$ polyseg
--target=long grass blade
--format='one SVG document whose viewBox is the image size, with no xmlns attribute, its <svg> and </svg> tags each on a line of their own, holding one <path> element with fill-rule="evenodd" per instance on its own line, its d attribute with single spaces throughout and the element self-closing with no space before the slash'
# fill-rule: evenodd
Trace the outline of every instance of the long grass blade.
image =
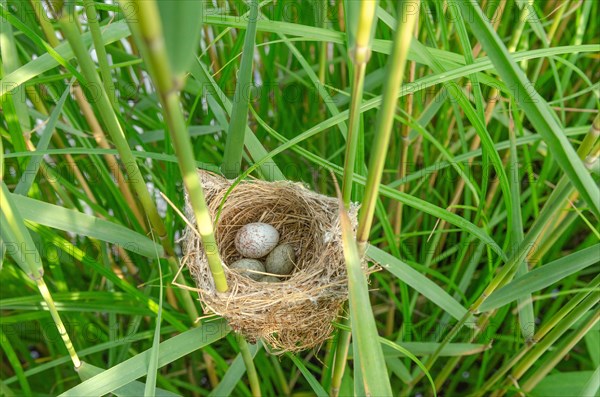
<svg viewBox="0 0 600 397">
<path fill-rule="evenodd" d="M 258 0 L 251 0 L 249 4 L 250 10 L 239 71 L 237 74 L 237 80 L 235 92 L 233 100 L 233 106 L 227 134 L 221 169 L 225 177 L 232 179 L 238 176 L 241 166 L 245 132 L 245 128 L 248 118 L 248 110 L 250 98 L 248 93 L 252 83 L 252 74 L 255 42 L 256 36 L 256 26 L 259 9 Z"/>
<path fill-rule="evenodd" d="M 296 355 L 288 354 L 287 355 L 298 368 L 304 377 L 308 382 L 312 388 L 317 397 L 327 397 L 328 393 L 324 390 L 316 378 L 311 373 L 306 367 L 302 361 Z"/>
<path fill-rule="evenodd" d="M 240 352 L 233 361 L 217 386 L 210 392 L 209 396 L 217 397 L 220 396 L 232 395 L 236 386 L 241 379 L 246 370 L 246 367 L 241 353 Z M 261 349 L 263 344 L 258 343 L 249 346 L 250 355 L 254 358 Z"/>
<path fill-rule="evenodd" d="M 392 394 L 382 349 L 378 341 L 378 333 L 368 296 L 367 281 L 362 268 L 360 256 L 352 231 L 350 220 L 344 208 L 344 205 L 340 198 L 340 219 L 346 265 L 348 275 L 349 303 L 352 332 L 359 355 L 361 372 L 363 378 L 365 391 L 371 395 L 378 396 L 387 396 Z"/>
<path fill-rule="evenodd" d="M 42 258 L 29 232 L 24 225 L 24 221 L 12 198 L 4 181 L 0 181 L 0 221 L 2 225 L 0 229 L 1 236 L 5 243 L 10 245 L 9 253 L 35 283 L 51 315 L 55 325 L 68 352 L 75 368 L 79 367 L 80 361 L 66 328 L 59 314 L 54 301 L 46 284 L 43 278 L 44 272 Z"/>
<path fill-rule="evenodd" d="M 161 324 L 163 308 L 163 276 L 158 250 L 155 253 L 159 271 L 159 288 L 158 307 L 158 311 L 155 323 L 155 327 L 152 345 L 150 353 L 147 371 L 147 375 L 144 392 L 144 396 L 154 397 L 156 394 L 156 384 L 158 373 L 158 360 L 160 352 L 160 344 Z"/>
<path fill-rule="evenodd" d="M 516 142 L 516 135 L 514 129 L 509 125 L 510 154 L 509 159 L 508 173 L 510 179 L 512 211 L 511 230 L 512 238 L 510 244 L 515 247 L 519 246 L 522 242 L 524 238 L 523 220 L 520 202 L 519 171 L 519 166 Z M 535 322 L 533 305 L 529 294 L 518 300 L 519 314 L 519 322 L 522 334 L 527 340 L 531 337 L 535 331 Z M 516 276 L 519 277 L 524 275 L 529 271 L 527 262 L 524 261 L 517 265 Z M 515 122 L 520 130 L 521 124 L 518 115 L 511 115 L 511 121 L 514 117 Z"/>
<path fill-rule="evenodd" d="M 164 253 L 163 248 L 147 237 L 121 225 L 73 210 L 29 198 L 15 196 L 15 194 L 7 193 L 15 198 L 15 205 L 26 220 L 50 227 L 84 236 L 87 236 L 118 245 L 126 249 L 151 258 L 155 257 L 157 248 L 160 255 Z"/>
<path fill-rule="evenodd" d="M 571 254 L 535 269 L 507 284 L 490 295 L 480 307 L 480 311 L 484 312 L 496 309 L 515 300 L 526 296 L 549 286 L 587 267 L 600 262 L 600 244 L 599 243 Z"/>
<path fill-rule="evenodd" d="M 71 86 L 69 85 L 66 89 L 57 103 L 56 106 L 46 124 L 37 145 L 36 150 L 43 150 L 47 149 L 49 143 L 59 117 L 62 111 L 63 106 L 70 92 Z M 14 190 L 14 194 L 24 195 L 26 196 L 32 186 L 41 165 L 42 159 L 42 155 L 32 157 L 28 164 L 26 169 Z"/>
<path fill-rule="evenodd" d="M 369 245 L 366 252 L 367 256 L 408 285 L 410 286 L 437 305 L 453 317 L 458 320 L 464 317 L 468 313 L 467 309 L 458 302 L 450 295 L 435 283 L 409 265 L 373 245 Z M 475 323 L 473 321 L 466 323 L 475 328 Z"/>
<path fill-rule="evenodd" d="M 88 395 L 103 395 L 111 392 L 147 374 L 147 364 L 151 354 L 150 350 L 147 350 L 89 379 L 61 394 L 61 397 Z M 159 348 L 158 367 L 162 367 L 225 336 L 230 330 L 222 320 L 205 324 L 197 328 L 189 330 L 168 340 L 161 343 Z"/>
<path fill-rule="evenodd" d="M 224 113 L 231 115 L 232 111 L 233 105 L 212 77 L 204 64 L 198 62 L 192 66 L 191 72 L 192 76 L 198 80 L 202 84 L 197 87 L 198 89 L 203 88 L 207 90 L 209 106 L 217 118 L 222 115 L 220 124 L 224 126 L 227 125 L 226 118 Z M 251 129 L 245 125 L 245 139 L 244 144 L 252 159 L 256 162 L 266 157 L 268 153 Z M 259 169 L 263 177 L 267 180 L 284 180 L 285 177 L 277 164 L 269 158 L 261 165 Z M 223 110 L 217 104 L 215 98 L 221 98 Z"/>
<path fill-rule="evenodd" d="M 15 204 L 16 200 L 13 199 L 4 181 L 0 181 L 0 212 L 2 228 L 0 230 L 2 234 L 2 238 L 7 247 L 8 254 L 12 256 L 26 274 L 32 279 L 36 280 L 43 276 L 43 268 L 40 255 L 27 228 L 25 227 L 24 222 L 19 210 Z"/>
<path fill-rule="evenodd" d="M 170 0 L 158 0 L 157 3 L 160 14 L 161 24 L 166 48 L 169 60 L 173 72 L 180 85 L 184 80 L 184 74 L 188 72 L 198 48 L 201 31 L 204 19 L 205 4 L 199 4 L 195 1 L 185 0 L 174 2 Z M 138 4 L 143 7 L 143 2 Z"/>
<path fill-rule="evenodd" d="M 24 373 L 23 366 L 22 366 L 18 356 L 7 337 L 1 327 L 0 330 L 0 337 L 2 341 L 2 349 L 7 361 L 11 366 L 18 380 L 21 387 L 22 392 L 27 395 L 32 395 L 31 387 L 27 378 Z M 4 391 L 0 390 L 0 394 Z"/>
<path fill-rule="evenodd" d="M 145 395 L 145 387 L 144 383 L 137 381 L 133 381 L 111 392 L 113 394 L 119 397 L 134 396 L 138 396 Z M 104 372 L 105 370 L 83 361 L 78 371 L 78 374 L 84 381 L 92 378 Z M 180 395 L 160 388 L 156 388 L 155 397 L 175 397 Z"/>
</svg>

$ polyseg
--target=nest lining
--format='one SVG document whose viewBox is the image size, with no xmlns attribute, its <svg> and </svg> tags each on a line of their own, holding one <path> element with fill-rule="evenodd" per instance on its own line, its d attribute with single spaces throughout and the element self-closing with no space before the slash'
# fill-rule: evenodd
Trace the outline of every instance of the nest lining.
<svg viewBox="0 0 600 397">
<path fill-rule="evenodd" d="M 200 238 L 188 227 L 183 238 L 184 260 L 195 280 L 201 301 L 205 308 L 227 319 L 231 327 L 252 342 L 262 338 L 278 353 L 304 350 L 318 345 L 328 338 L 332 330 L 331 322 L 335 319 L 343 303 L 347 298 L 347 278 L 342 246 L 338 200 L 312 192 L 298 183 L 245 180 L 234 187 L 225 200 L 215 227 L 215 236 L 229 287 L 226 293 L 217 293 Z M 293 247 L 296 255 L 295 267 L 290 276 L 278 283 L 258 282 L 229 269 L 227 265 L 243 257 L 236 250 L 234 243 L 237 232 L 244 225 L 253 222 L 263 222 L 273 225 L 280 234 L 279 244 L 288 243 Z M 213 221 L 232 182 L 215 174 L 198 170 L 211 216 Z M 190 202 L 186 194 L 186 215 L 195 227 L 195 222 Z M 355 228 L 357 207 L 353 205 L 349 215 Z"/>
</svg>

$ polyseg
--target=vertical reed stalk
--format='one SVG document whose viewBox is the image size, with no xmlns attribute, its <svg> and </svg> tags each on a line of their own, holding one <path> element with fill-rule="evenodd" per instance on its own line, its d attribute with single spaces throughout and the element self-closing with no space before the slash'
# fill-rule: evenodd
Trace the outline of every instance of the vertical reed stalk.
<svg viewBox="0 0 600 397">
<path fill-rule="evenodd" d="M 365 76 L 366 66 L 371 56 L 371 33 L 377 5 L 376 1 L 361 1 L 358 28 L 356 35 L 356 42 L 349 55 L 353 65 L 352 89 L 351 100 L 349 108 L 348 131 L 346 146 L 343 178 L 342 191 L 343 202 L 347 206 L 349 205 L 352 189 L 352 182 L 355 166 L 361 114 L 359 109 L 362 102 L 364 81 Z"/>
<path fill-rule="evenodd" d="M 324 87 L 326 83 L 326 79 L 328 47 L 329 43 L 325 42 L 319 44 L 318 64 L 318 80 L 320 85 Z M 318 0 L 313 4 L 316 8 L 315 12 L 316 26 L 324 28 L 327 16 L 327 0 Z M 318 138 L 318 142 L 321 153 L 327 153 L 327 148 L 328 144 L 326 134 L 320 134 Z M 327 190 L 328 174 L 327 170 L 323 169 L 320 175 L 320 188 L 322 192 Z M 321 106 L 324 110 L 325 106 L 322 104 Z"/>
<path fill-rule="evenodd" d="M 242 335 L 236 334 L 236 339 L 240 348 L 240 350 L 246 369 L 251 390 L 252 396 L 255 397 L 260 397 L 261 395 L 260 383 L 259 381 L 257 372 L 254 363 L 252 355 L 250 352 L 248 344 L 244 337 Z"/>
<path fill-rule="evenodd" d="M 360 252 L 364 252 L 366 247 L 372 224 L 387 151 L 393 125 L 397 100 L 406 64 L 407 55 L 413 35 L 414 27 L 418 18 L 420 0 L 412 1 L 407 0 L 399 2 L 398 26 L 394 36 L 392 53 L 385 72 L 389 77 L 384 88 L 381 107 L 378 112 L 375 128 L 376 133 L 370 157 L 364 198 L 359 215 L 357 236 Z"/>
<path fill-rule="evenodd" d="M 397 179 L 402 179 L 407 175 L 408 157 L 408 150 L 410 142 L 409 135 L 410 129 L 408 124 L 402 125 L 401 134 L 401 152 L 400 161 L 398 165 Z M 399 201 L 396 204 L 394 220 L 394 233 L 399 239 L 401 235 L 403 215 L 402 217 L 403 207 L 403 203 Z M 408 117 L 412 117 L 413 109 L 414 94 L 412 91 L 408 93 L 406 100 L 406 113 Z M 416 62 L 411 60 L 410 64 L 408 82 L 411 83 L 415 80 Z M 401 192 L 405 192 L 407 186 L 403 183 L 397 188 Z M 419 24 L 418 25 L 418 19 L 415 23 L 415 37 L 419 36 L 418 35 Z"/>
<path fill-rule="evenodd" d="M 377 4 L 375 1 L 362 1 L 359 8 L 357 29 L 354 46 L 350 51 L 349 56 L 352 62 L 352 88 L 351 101 L 349 107 L 348 132 L 346 143 L 342 188 L 342 200 L 347 209 L 350 203 L 357 151 L 361 115 L 359 109 L 362 102 L 366 66 L 371 56 L 371 37 Z M 332 396 L 338 395 L 346 365 L 346 359 L 351 338 L 351 331 L 342 329 L 338 331 L 336 348 L 330 390 Z M 350 318 L 342 320 L 345 324 L 350 327 Z"/>
<path fill-rule="evenodd" d="M 116 113 L 120 113 L 118 103 L 115 94 L 115 88 L 112 82 L 112 78 L 108 62 L 107 54 L 102 39 L 99 22 L 94 0 L 83 0 L 84 8 L 86 15 L 89 29 L 91 33 L 93 42 L 97 57 L 103 85 L 110 101 Z"/>
<path fill-rule="evenodd" d="M 398 166 L 397 178 L 401 180 L 407 175 L 408 159 L 408 151 L 410 143 L 409 133 L 410 129 L 408 123 L 402 126 L 400 144 L 401 142 L 401 149 L 400 160 Z M 395 212 L 393 220 L 393 228 L 396 239 L 395 243 L 400 250 L 400 246 L 402 229 L 404 204 L 398 200 L 395 205 Z M 405 323 L 410 322 L 411 316 L 410 301 L 408 289 L 406 284 L 400 281 L 400 294 L 402 305 L 402 312 Z M 414 94 L 411 90 L 407 96 L 406 101 L 406 113 L 409 118 L 413 116 L 413 108 Z M 415 80 L 416 62 L 412 61 L 410 64 L 408 82 L 411 83 Z M 388 318 L 389 329 L 390 333 L 393 324 L 396 310 L 390 310 Z M 404 183 L 398 186 L 398 191 L 402 193 L 406 191 L 408 184 Z M 418 18 L 415 24 L 414 36 L 418 39 L 419 23 Z"/>
<path fill-rule="evenodd" d="M 184 117 L 179 104 L 178 87 L 175 86 L 169 63 L 163 38 L 160 18 L 158 12 L 158 8 L 155 1 L 138 1 L 134 2 L 136 11 L 137 21 L 131 20 L 131 24 L 138 24 L 139 32 L 147 49 L 145 53 L 160 100 L 178 160 L 184 184 L 188 192 L 196 220 L 198 231 L 202 240 L 216 288 L 220 292 L 225 292 L 228 288 L 213 230 L 212 220 L 209 213 L 197 172 L 192 146 Z"/>
<path fill-rule="evenodd" d="M 400 1 L 398 8 L 398 24 L 394 37 L 392 53 L 386 67 L 387 83 L 384 88 L 381 108 L 379 109 L 375 128 L 376 134 L 371 153 L 369 164 L 365 195 L 359 215 L 359 223 L 357 233 L 358 253 L 361 258 L 364 254 L 371 227 L 388 146 L 394 120 L 396 104 L 405 67 L 408 52 L 417 18 L 420 1 L 416 1 Z M 349 201 L 357 138 L 358 123 L 350 125 L 346 156 L 346 161 L 344 167 L 344 191 L 342 195 L 344 202 Z M 335 360 L 333 378 L 331 387 L 332 395 L 337 395 L 345 366 L 348 350 L 350 335 L 340 334 Z M 366 65 L 370 49 L 362 43 L 366 43 L 370 33 L 370 24 L 368 30 L 362 31 L 357 37 L 357 48 L 354 55 L 354 61 L 358 67 L 362 64 Z M 364 68 L 360 77 L 361 69 L 355 68 L 353 89 L 360 88 L 358 92 L 362 97 L 362 84 L 364 76 Z M 354 106 L 359 106 L 361 98 L 355 97 L 353 92 L 352 102 L 359 102 Z M 351 118 L 353 112 L 352 107 L 349 114 Z"/>
</svg>

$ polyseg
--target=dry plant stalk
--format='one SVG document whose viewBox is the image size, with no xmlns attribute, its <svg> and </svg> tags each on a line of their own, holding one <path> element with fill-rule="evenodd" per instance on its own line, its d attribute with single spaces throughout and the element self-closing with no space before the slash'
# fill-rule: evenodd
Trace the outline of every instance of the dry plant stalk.
<svg viewBox="0 0 600 397">
<path fill-rule="evenodd" d="M 232 328 L 252 342 L 262 338 L 277 353 L 300 351 L 317 346 L 329 337 L 333 329 L 332 321 L 336 319 L 343 303 L 347 298 L 347 278 L 342 245 L 338 203 L 337 199 L 318 194 L 307 189 L 299 183 L 246 180 L 234 187 L 223 204 L 220 215 L 214 226 L 217 243 L 230 289 L 224 293 L 217 293 L 209 268 L 205 252 L 198 235 L 188 225 L 183 239 L 184 261 L 193 277 L 204 309 L 226 318 Z M 280 233 L 280 243 L 292 244 L 296 255 L 296 268 L 288 278 L 278 283 L 258 282 L 229 269 L 227 265 L 241 258 L 234 245 L 235 236 L 240 227 L 252 222 L 263 222 L 273 225 Z M 232 181 L 206 171 L 198 170 L 213 222 Z M 193 213 L 189 200 L 186 194 L 186 215 L 195 228 Z M 350 215 L 355 229 L 358 206 L 352 205 Z"/>
</svg>

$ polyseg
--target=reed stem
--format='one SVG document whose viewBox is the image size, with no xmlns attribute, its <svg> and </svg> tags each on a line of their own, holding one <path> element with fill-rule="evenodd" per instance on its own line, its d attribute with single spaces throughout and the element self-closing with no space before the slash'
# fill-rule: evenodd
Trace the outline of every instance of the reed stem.
<svg viewBox="0 0 600 397">
<path fill-rule="evenodd" d="M 59 314 L 49 290 L 42 277 L 35 280 L 37 287 L 45 302 L 63 342 L 68 352 L 75 369 L 76 370 L 81 366 L 81 362 L 70 338 Z"/>
<path fill-rule="evenodd" d="M 420 1 L 410 1 L 406 0 L 399 3 L 398 19 L 399 23 L 394 36 L 392 53 L 386 68 L 386 73 L 389 77 L 383 91 L 382 103 L 377 115 L 377 119 L 375 129 L 376 133 L 369 161 L 367 181 L 365 191 L 365 197 L 359 214 L 357 236 L 360 252 L 364 253 L 369 236 L 372 224 L 388 147 L 393 126 L 397 100 L 406 64 L 407 56 L 413 34 L 415 24 L 418 17 L 418 12 Z"/>
<path fill-rule="evenodd" d="M 116 113 L 120 113 L 118 103 L 115 94 L 115 88 L 112 82 L 112 78 L 109 66 L 106 50 L 103 43 L 98 18 L 98 14 L 96 10 L 94 0 L 83 0 L 84 7 L 88 23 L 88 27 L 91 33 L 92 38 L 97 57 L 103 85 L 109 99 Z"/>
<path fill-rule="evenodd" d="M 360 122 L 361 117 L 360 106 L 362 102 L 364 82 L 366 67 L 371 55 L 371 36 L 377 3 L 373 1 L 363 1 L 360 6 L 355 43 L 349 54 L 352 64 L 352 92 L 349 110 L 348 129 L 344 162 L 342 189 L 342 200 L 345 206 L 349 208 L 352 192 L 353 178 L 358 147 Z M 346 365 L 346 361 L 352 332 L 340 328 L 338 332 L 336 349 L 334 359 L 330 392 L 333 397 L 338 395 Z M 346 326 L 351 327 L 350 320 L 349 318 L 342 320 Z"/>
<path fill-rule="evenodd" d="M 355 46 L 351 50 L 349 54 L 353 64 L 352 93 L 349 109 L 348 132 L 346 146 L 342 190 L 342 196 L 344 204 L 348 207 L 352 191 L 352 184 L 356 158 L 361 114 L 360 111 L 360 106 L 362 102 L 364 82 L 366 66 L 371 56 L 371 33 L 377 4 L 373 1 L 361 1 L 358 27 Z"/>
<path fill-rule="evenodd" d="M 203 244 L 217 291 L 225 292 L 228 288 L 213 230 L 212 220 L 206 204 L 202 187 L 197 172 L 191 141 L 179 102 L 178 89 L 174 83 L 163 38 L 160 18 L 156 1 L 138 1 L 134 2 L 136 11 L 137 22 L 132 19 L 131 24 L 137 23 L 140 35 L 146 46 L 145 54 L 159 96 L 165 118 L 177 157 L 184 184 L 189 195 L 196 220 L 198 231 L 202 239 Z"/>
<path fill-rule="evenodd" d="M 260 384 L 255 366 L 253 360 L 252 354 L 250 352 L 248 343 L 242 335 L 236 333 L 236 339 L 240 348 L 240 352 L 242 356 L 244 363 L 246 367 L 246 371 L 250 385 L 251 391 L 253 397 L 260 397 L 261 393 Z"/>
<path fill-rule="evenodd" d="M 357 233 L 358 253 L 362 257 L 366 249 L 367 241 L 369 236 L 379 192 L 378 192 L 395 115 L 396 104 L 406 64 L 407 56 L 415 25 L 418 18 L 418 12 L 403 13 L 410 7 L 414 11 L 418 10 L 420 1 L 401 1 L 398 6 L 398 24 L 394 37 L 394 44 L 390 58 L 386 67 L 386 75 L 390 77 L 384 88 L 381 107 L 378 112 L 375 130 L 376 134 L 370 159 L 364 199 L 361 208 Z M 362 91 L 366 64 L 370 55 L 369 43 L 371 31 L 371 25 L 374 15 L 374 2 L 364 1 L 361 6 L 361 20 L 365 20 L 356 36 L 356 47 L 352 58 L 355 64 L 353 83 L 353 93 L 349 118 L 349 134 L 344 169 L 343 202 L 347 205 L 350 197 L 356 150 L 358 140 L 359 114 L 358 109 L 362 100 Z M 337 395 L 346 365 L 349 344 L 351 335 L 346 331 L 340 331 L 336 353 L 331 390 L 332 395 Z"/>
</svg>

